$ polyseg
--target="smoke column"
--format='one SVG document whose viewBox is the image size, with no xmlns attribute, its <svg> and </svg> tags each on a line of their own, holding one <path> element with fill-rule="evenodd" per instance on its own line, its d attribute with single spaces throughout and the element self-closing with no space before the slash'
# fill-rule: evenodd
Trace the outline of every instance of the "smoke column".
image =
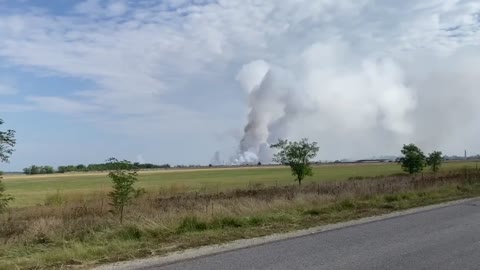
<svg viewBox="0 0 480 270">
<path fill-rule="evenodd" d="M 221 155 L 219 151 L 216 151 L 213 156 L 211 160 L 210 164 L 215 166 L 224 165 L 222 160 L 221 159 Z"/>
<path fill-rule="evenodd" d="M 238 74 L 237 79 L 249 97 L 249 112 L 243 136 L 240 142 L 236 163 L 254 162 L 258 160 L 265 162 L 271 161 L 271 152 L 268 146 L 279 138 L 297 139 L 307 137 L 320 143 L 322 157 L 334 158 L 347 157 L 363 157 L 384 154 L 397 154 L 403 143 L 418 143 L 427 150 L 438 149 L 444 151 L 454 149 L 469 140 L 473 141 L 472 132 L 479 133 L 474 123 L 480 119 L 474 109 L 480 106 L 479 84 L 480 58 L 479 50 L 460 48 L 446 52 L 425 52 L 417 49 L 409 52 L 367 53 L 358 51 L 353 44 L 340 39 L 314 43 L 292 51 L 281 61 L 256 60 L 243 66 Z"/>
</svg>

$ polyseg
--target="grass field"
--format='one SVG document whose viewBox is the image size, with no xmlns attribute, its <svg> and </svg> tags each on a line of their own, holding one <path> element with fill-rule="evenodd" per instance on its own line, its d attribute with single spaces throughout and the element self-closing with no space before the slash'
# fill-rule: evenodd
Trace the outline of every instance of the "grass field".
<svg viewBox="0 0 480 270">
<path fill-rule="evenodd" d="M 329 224 L 452 200 L 480 196 L 480 171 L 476 169 L 454 169 L 476 164 L 455 163 L 446 165 L 444 171 L 436 174 L 426 173 L 421 177 L 414 177 L 404 174 L 380 177 L 360 178 L 361 174 L 386 174 L 398 172 L 398 168 L 391 165 L 366 165 L 362 166 L 318 167 L 316 180 L 327 180 L 319 184 L 309 181 L 300 187 L 294 184 L 263 187 L 246 188 L 220 193 L 185 193 L 169 197 L 150 192 L 136 199 L 126 208 L 124 223 L 120 223 L 118 213 L 112 213 L 106 193 L 92 193 L 90 197 L 60 196 L 52 195 L 52 204 L 9 209 L 0 216 L 0 269 L 85 269 L 105 263 L 160 255 L 189 248 L 297 230 L 325 224 Z M 287 170 L 267 168 L 257 169 L 250 168 L 241 170 L 210 170 L 161 173 L 144 173 L 144 178 L 153 177 L 152 183 L 143 180 L 143 186 L 148 183 L 153 187 L 171 184 L 172 179 L 198 179 L 186 183 L 193 189 L 201 179 L 203 185 L 216 185 L 220 183 L 221 188 L 244 184 L 253 178 L 259 180 L 278 178 L 282 183 L 292 183 Z M 56 182 L 50 177 L 37 177 L 33 179 L 63 183 L 73 192 L 79 188 L 72 183 L 80 182 L 84 179 L 96 179 L 106 185 L 106 179 L 93 175 L 55 177 Z M 346 181 L 326 181 L 348 177 L 350 172 L 360 172 L 357 179 Z M 29 182 L 32 178 L 19 177 L 10 179 L 10 183 Z"/>
<path fill-rule="evenodd" d="M 138 185 L 151 192 L 167 192 L 172 193 L 201 190 L 214 192 L 236 188 L 244 188 L 255 184 L 272 185 L 281 185 L 293 183 L 293 178 L 290 174 L 289 169 L 284 167 L 256 167 L 254 168 L 215 169 L 180 170 L 167 170 L 140 172 Z M 64 174 L 29 176 L 17 175 L 5 176 L 4 181 L 9 194 L 14 195 L 15 201 L 10 205 L 14 207 L 22 207 L 43 204 L 48 196 L 59 192 L 65 196 L 86 196 L 95 192 L 107 192 L 110 186 L 110 182 L 105 173 L 80 173 L 76 174 Z M 343 180 L 352 177 L 366 177 L 384 175 L 389 175 L 402 172 L 398 164 L 391 163 L 389 164 L 356 164 L 322 165 L 314 167 L 314 176 L 307 178 L 305 182 Z M 444 164 L 442 170 L 467 167 L 472 168 L 476 167 L 476 162 L 452 162 Z"/>
</svg>

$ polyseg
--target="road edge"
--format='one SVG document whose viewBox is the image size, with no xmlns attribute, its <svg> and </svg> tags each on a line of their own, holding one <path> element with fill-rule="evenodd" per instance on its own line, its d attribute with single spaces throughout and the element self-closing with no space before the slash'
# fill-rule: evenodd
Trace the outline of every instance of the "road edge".
<svg viewBox="0 0 480 270">
<path fill-rule="evenodd" d="M 258 246 L 274 242 L 316 234 L 325 232 L 384 220 L 424 212 L 462 204 L 477 200 L 480 198 L 479 196 L 474 198 L 464 199 L 437 204 L 409 209 L 381 215 L 369 217 L 333 224 L 324 225 L 282 234 L 274 234 L 266 236 L 248 239 L 242 239 L 222 244 L 213 245 L 194 248 L 174 252 L 161 256 L 109 264 L 103 265 L 93 268 L 95 270 L 114 270 L 140 269 L 158 266 L 164 266 L 182 261 L 194 259 L 206 256 L 210 256 L 226 252 L 247 248 Z"/>
</svg>

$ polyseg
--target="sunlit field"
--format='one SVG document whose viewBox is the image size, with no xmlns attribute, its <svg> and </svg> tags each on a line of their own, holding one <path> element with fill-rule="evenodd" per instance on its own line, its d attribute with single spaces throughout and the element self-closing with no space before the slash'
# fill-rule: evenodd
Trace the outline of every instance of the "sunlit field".
<svg viewBox="0 0 480 270">
<path fill-rule="evenodd" d="M 217 192 L 239 188 L 245 188 L 257 185 L 267 186 L 294 183 L 294 178 L 290 174 L 288 168 L 284 167 L 266 167 L 225 168 L 178 170 L 174 169 L 140 172 L 138 186 L 145 188 L 147 192 L 156 192 L 179 193 L 192 191 Z M 47 197 L 60 192 L 64 196 L 87 196 L 95 192 L 109 192 L 110 182 L 105 173 L 84 173 L 29 176 L 21 175 L 8 175 L 3 178 L 8 192 L 16 198 L 11 207 L 20 207 L 44 204 Z M 385 163 L 383 164 L 352 164 L 320 165 L 314 167 L 314 176 L 306 178 L 305 183 L 314 182 L 340 180 L 346 180 L 353 177 L 367 177 L 402 173 L 400 166 L 394 163 Z M 473 168 L 477 167 L 477 162 L 450 162 L 444 164 L 442 169 L 447 170 L 466 167 Z"/>
</svg>

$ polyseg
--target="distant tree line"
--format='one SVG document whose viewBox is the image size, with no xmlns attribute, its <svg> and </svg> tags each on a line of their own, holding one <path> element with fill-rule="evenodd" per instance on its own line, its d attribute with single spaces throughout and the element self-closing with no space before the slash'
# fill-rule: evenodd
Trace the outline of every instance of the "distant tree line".
<svg viewBox="0 0 480 270">
<path fill-rule="evenodd" d="M 112 163 L 100 163 L 96 164 L 83 165 L 85 164 L 73 165 L 59 166 L 56 170 L 50 166 L 39 166 L 33 165 L 27 168 L 23 169 L 24 174 L 30 175 L 41 174 L 65 173 L 70 172 L 80 172 L 103 171 L 108 171 L 116 169 Z M 165 169 L 172 167 L 168 164 L 159 165 L 148 163 L 140 163 L 136 162 L 131 164 L 133 169 L 137 170 L 148 169 Z"/>
<path fill-rule="evenodd" d="M 443 159 L 446 160 L 465 160 L 465 156 L 444 156 Z M 466 157 L 467 160 L 480 160 L 480 155 L 478 154 L 476 155 Z"/>
<path fill-rule="evenodd" d="M 55 173 L 55 171 L 53 167 L 49 166 L 39 166 L 33 165 L 29 167 L 23 169 L 24 174 L 30 175 L 41 174 L 51 174 Z"/>
</svg>

